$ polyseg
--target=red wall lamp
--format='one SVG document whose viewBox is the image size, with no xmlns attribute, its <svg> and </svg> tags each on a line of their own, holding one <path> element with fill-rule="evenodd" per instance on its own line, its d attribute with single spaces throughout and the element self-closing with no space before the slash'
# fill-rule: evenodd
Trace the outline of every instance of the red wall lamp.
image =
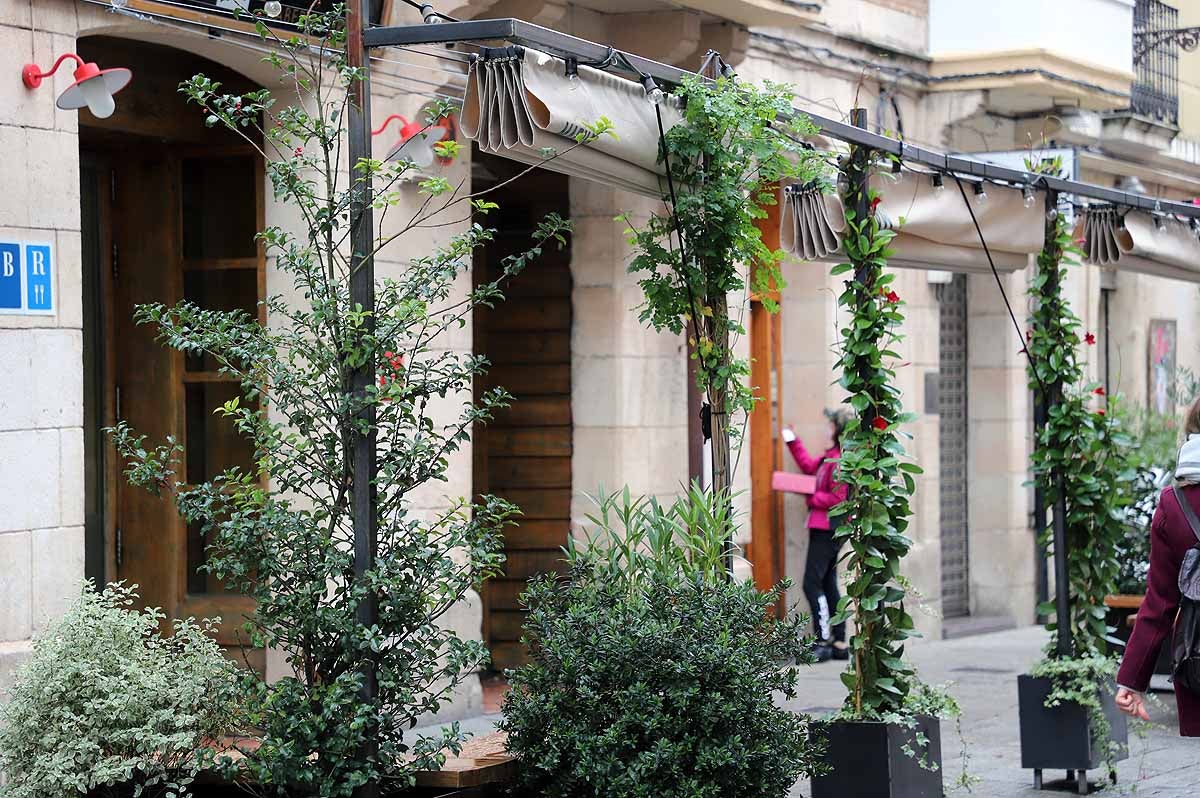
<svg viewBox="0 0 1200 798">
<path fill-rule="evenodd" d="M 74 72 L 74 82 L 56 100 L 57 107 L 64 110 L 78 109 L 86 106 L 96 118 L 106 118 L 111 116 L 115 109 L 114 94 L 124 88 L 132 80 L 132 72 L 127 68 L 100 69 L 95 62 L 86 62 L 75 53 L 65 53 L 57 59 L 49 71 L 43 73 L 36 64 L 26 64 L 22 69 L 22 80 L 28 89 L 37 89 L 44 78 L 52 76 L 66 59 L 74 59 L 78 65 Z"/>
<path fill-rule="evenodd" d="M 458 138 L 456 126 L 452 117 L 446 115 L 430 126 L 408 121 L 403 115 L 393 114 L 385 119 L 378 129 L 372 131 L 372 135 L 381 135 L 393 120 L 398 120 L 401 124 L 400 137 L 396 144 L 389 150 L 384 160 L 410 159 L 419 169 L 431 166 L 435 160 L 444 165 L 451 164 L 454 158 L 439 156 L 433 146 L 439 142 Z"/>
</svg>

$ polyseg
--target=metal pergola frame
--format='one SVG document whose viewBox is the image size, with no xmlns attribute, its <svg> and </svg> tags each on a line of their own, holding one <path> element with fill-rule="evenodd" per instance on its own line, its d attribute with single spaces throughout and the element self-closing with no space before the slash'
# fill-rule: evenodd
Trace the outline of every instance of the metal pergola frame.
<svg viewBox="0 0 1200 798">
<path fill-rule="evenodd" d="M 347 63 L 362 70 L 363 79 L 355 85 L 348 115 L 348 152 L 351 165 L 371 156 L 370 51 L 377 47 L 493 42 L 525 46 L 565 58 L 596 62 L 608 61 L 614 48 L 516 19 L 456 21 L 370 28 L 366 23 L 373 0 L 347 0 Z M 942 172 L 983 181 L 993 181 L 1044 191 L 1048 208 L 1055 208 L 1061 195 L 1190 219 L 1200 219 L 1200 206 L 1157 198 L 1023 170 L 1017 170 L 916 146 L 853 125 L 794 108 L 795 114 L 807 116 L 825 135 L 849 144 L 852 149 L 877 151 Z M 354 484 L 369 484 L 368 490 L 355 490 L 352 510 L 354 531 L 354 571 L 359 579 L 374 566 L 377 547 L 373 507 L 375 491 L 375 458 L 374 409 L 368 408 L 368 432 L 356 434 Z M 354 182 L 351 207 L 351 290 L 353 300 L 369 311 L 374 309 L 373 226 L 369 175 Z M 1054 538 L 1060 653 L 1070 651 L 1065 582 L 1067 572 L 1062 505 L 1055 511 Z M 625 52 L 626 66 L 666 84 L 678 84 L 695 73 Z M 375 662 L 363 663 L 362 695 L 373 702 L 377 694 Z M 376 380 L 374 362 L 366 362 L 355 371 L 353 389 L 362 390 Z M 367 627 L 377 623 L 377 601 L 371 596 L 358 609 L 358 621 Z M 360 786 L 355 793 L 360 798 L 378 798 L 379 784 L 372 782 Z M 365 333 L 371 334 L 374 319 L 368 314 Z"/>
<path fill-rule="evenodd" d="M 795 113 L 805 115 L 826 135 L 853 145 L 863 146 L 938 170 L 976 178 L 1038 188 L 1135 209 L 1200 219 L 1200 207 L 1178 201 L 1164 200 L 1101 186 L 986 163 L 969 157 L 944 153 L 910 144 L 797 108 Z M 510 18 L 371 28 L 363 33 L 363 45 L 368 48 L 495 41 L 530 47 L 562 57 L 573 57 L 583 61 L 599 61 L 609 53 L 611 47 L 520 20 Z M 661 82 L 677 84 L 695 73 L 639 56 L 625 54 L 633 67 Z"/>
</svg>

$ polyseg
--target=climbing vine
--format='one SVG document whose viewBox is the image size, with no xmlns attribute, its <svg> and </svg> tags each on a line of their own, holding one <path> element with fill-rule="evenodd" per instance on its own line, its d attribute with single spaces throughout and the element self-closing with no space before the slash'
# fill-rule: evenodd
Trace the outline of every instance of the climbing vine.
<svg viewBox="0 0 1200 798">
<path fill-rule="evenodd" d="M 858 149 L 849 161 L 844 196 L 846 230 L 842 241 L 847 261 L 832 268 L 832 275 L 849 275 L 838 303 L 848 311 L 849 320 L 841 332 L 840 381 L 855 415 L 841 435 L 842 449 L 838 478 L 849 486 L 849 498 L 833 512 L 848 518 L 836 533 L 848 542 L 848 586 L 832 622 L 854 618 L 851 667 L 841 676 L 849 691 L 843 714 L 856 720 L 911 715 L 911 697 L 916 695 L 916 678 L 912 667 L 903 661 L 904 641 L 915 634 L 913 621 L 903 606 L 907 588 L 899 567 L 913 543 L 906 533 L 918 466 L 906 460 L 899 426 L 916 417 L 904 412 L 891 361 L 899 356 L 891 347 L 903 339 L 899 329 L 904 319 L 902 300 L 892 287 L 894 276 L 885 269 L 894 230 L 881 229 L 874 212 L 881 198 L 868 188 L 869 153 Z"/>
<path fill-rule="evenodd" d="M 730 443 L 734 415 L 750 411 L 754 401 L 747 360 L 733 357 L 736 339 L 745 332 L 736 315 L 730 315 L 730 297 L 743 293 L 748 283 L 771 311 L 775 309 L 770 293 L 783 287 L 779 266 L 785 253 L 766 247 L 757 224 L 777 201 L 779 180 L 814 180 L 822 166 L 816 154 L 800 145 L 801 137 L 816 131 L 808 118 L 793 116 L 791 90 L 767 80 L 761 87 L 722 77 L 712 81 L 690 76 L 674 93 L 684 111 L 683 119 L 664 133 L 661 152 L 674 183 L 669 211 L 653 215 L 639 227 L 628 214 L 622 217 L 635 253 L 628 270 L 637 275 L 645 297 L 639 318 L 653 328 L 687 335 L 697 366 L 697 382 L 711 408 L 713 485 L 716 491 L 727 490 L 731 480 Z M 747 264 L 754 264 L 749 280 L 742 276 Z"/>
<path fill-rule="evenodd" d="M 1082 256 L 1063 215 L 1052 209 L 1048 214 L 1046 244 L 1037 260 L 1038 269 L 1030 288 L 1034 311 L 1028 336 L 1030 387 L 1038 398 L 1047 400 L 1046 424 L 1037 431 L 1037 443 L 1032 458 L 1032 472 L 1048 507 L 1065 498 L 1065 524 L 1071 633 L 1074 655 L 1083 658 L 1103 653 L 1110 630 L 1106 627 L 1104 598 L 1115 590 L 1120 567 L 1117 554 L 1124 536 L 1123 519 L 1132 499 L 1130 488 L 1135 473 L 1126 456 L 1131 442 L 1114 411 L 1116 397 L 1107 397 L 1102 385 L 1088 381 L 1078 347 L 1095 345 L 1095 335 L 1086 331 L 1061 292 L 1069 262 Z M 1038 608 L 1053 619 L 1046 626 L 1056 637 L 1049 650 L 1056 648 L 1058 630 L 1052 601 Z M 1053 550 L 1052 527 L 1038 531 L 1048 552 Z"/>
</svg>

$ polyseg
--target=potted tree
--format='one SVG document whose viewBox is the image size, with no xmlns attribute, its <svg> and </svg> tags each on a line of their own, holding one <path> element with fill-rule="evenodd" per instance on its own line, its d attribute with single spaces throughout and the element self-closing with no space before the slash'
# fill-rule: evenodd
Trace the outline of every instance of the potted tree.
<svg viewBox="0 0 1200 798">
<path fill-rule="evenodd" d="M 177 441 L 150 442 L 123 423 L 110 430 L 131 482 L 172 498 L 186 521 L 202 526 L 206 544 L 205 569 L 255 601 L 244 622 L 246 644 L 274 649 L 283 661 L 283 676 L 268 681 L 252 670 L 239 673 L 245 743 L 219 763 L 227 777 L 262 795 L 352 796 L 364 783 L 410 786 L 417 771 L 434 770 L 466 739 L 457 726 L 432 734 L 411 731 L 418 718 L 438 711 L 488 655 L 481 641 L 460 639 L 444 617 L 503 562 L 499 533 L 517 509 L 496 496 L 449 500 L 437 513 L 414 507 L 416 491 L 445 482 L 452 455 L 510 396 L 497 387 L 470 401 L 473 380 L 488 366 L 485 359 L 446 346 L 446 335 L 468 322 L 473 307 L 501 303 L 505 281 L 567 235 L 568 222 L 551 214 L 534 230 L 527 246 L 504 258 L 497 278 L 464 290 L 473 250 L 491 240 L 495 231 L 462 215 L 484 217 L 496 204 L 467 194 L 438 173 L 405 187 L 417 172 L 412 159 L 344 161 L 347 114 L 364 72 L 347 65 L 343 6 L 300 16 L 299 35 L 280 41 L 261 21 L 257 28 L 272 46 L 267 58 L 303 98 L 293 106 L 277 106 L 267 90 L 236 96 L 201 74 L 180 86 L 210 124 L 236 131 L 260 152 L 277 199 L 291 207 L 300 229 L 267 228 L 257 237 L 292 296 L 270 296 L 267 326 L 245 311 L 216 310 L 187 302 L 138 306 L 137 321 L 156 326 L 163 344 L 191 355 L 202 354 L 240 383 L 240 395 L 217 409 L 218 420 L 249 441 L 255 455 L 248 466 L 230 468 L 205 484 L 187 482 Z M 372 308 L 350 286 L 357 259 L 392 252 L 405 264 L 375 284 Z M 354 507 L 364 508 L 374 527 L 378 555 L 364 573 L 356 574 Z M 356 477 L 356 441 L 369 434 L 374 464 L 367 481 Z M 429 227 L 446 231 L 430 249 L 401 248 L 414 233 L 425 242 Z M 454 110 L 450 103 L 435 103 L 427 119 L 427 128 Z M 459 146 L 452 139 L 435 144 L 437 156 L 454 157 Z M 366 385 L 359 380 L 362 364 L 373 364 L 380 376 Z M 364 623 L 360 607 L 376 601 L 378 620 Z M 371 206 L 382 210 L 377 226 L 358 215 Z M 347 242 L 365 227 L 365 242 Z"/>
<path fill-rule="evenodd" d="M 904 411 L 890 360 L 896 356 L 889 347 L 901 339 L 902 300 L 892 287 L 894 276 L 884 269 L 894 231 L 881 228 L 873 213 L 879 198 L 868 186 L 877 158 L 868 150 L 857 146 L 845 162 L 844 199 L 846 231 L 842 239 L 846 262 L 833 267 L 833 275 L 847 275 L 838 303 L 849 313 L 841 333 L 840 381 L 855 416 L 843 433 L 839 480 L 849 485 L 849 498 L 833 511 L 849 519 L 838 531 L 848 544 L 848 586 L 833 620 L 854 619 L 850 667 L 841 677 L 849 692 L 842 710 L 827 722 L 826 772 L 813 778 L 813 798 L 859 794 L 893 797 L 942 796 L 942 783 L 939 716 L 953 712 L 953 701 L 939 692 L 920 684 L 912 667 L 904 661 L 904 642 L 915 634 L 913 621 L 904 607 L 907 582 L 901 577 L 901 561 L 913 544 L 906 534 L 918 465 L 905 461 L 900 425 L 914 418 Z M 856 124 L 865 124 L 865 112 L 857 108 L 851 115 Z"/>
<path fill-rule="evenodd" d="M 1115 661 L 1105 649 L 1112 632 L 1106 622 L 1105 598 L 1113 592 L 1120 567 L 1116 552 L 1125 534 L 1123 519 L 1129 509 L 1132 473 L 1126 456 L 1130 443 L 1113 411 L 1116 398 L 1106 396 L 1103 387 L 1087 381 L 1077 350 L 1080 345 L 1094 345 L 1096 336 L 1085 332 L 1061 292 L 1067 261 L 1080 255 L 1064 216 L 1058 212 L 1056 195 L 1048 193 L 1045 240 L 1030 290 L 1035 310 L 1028 339 L 1030 385 L 1038 401 L 1047 406 L 1044 425 L 1037 430 L 1032 471 L 1047 505 L 1054 507 L 1054 525 L 1040 532 L 1042 543 L 1054 554 L 1057 598 L 1038 609 L 1054 618 L 1046 626 L 1053 636 L 1041 661 L 1018 679 L 1022 766 L 1033 769 L 1035 786 L 1041 788 L 1045 769 L 1063 769 L 1081 794 L 1088 792 L 1087 770 L 1103 767 L 1115 779 L 1112 763 L 1127 756 L 1127 729 L 1124 717 L 1115 710 Z"/>
</svg>

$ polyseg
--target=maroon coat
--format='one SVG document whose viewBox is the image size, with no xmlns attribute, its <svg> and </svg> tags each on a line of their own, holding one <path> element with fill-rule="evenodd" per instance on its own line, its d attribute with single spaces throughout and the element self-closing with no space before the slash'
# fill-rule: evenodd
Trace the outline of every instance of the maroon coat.
<svg viewBox="0 0 1200 798">
<path fill-rule="evenodd" d="M 1143 693 L 1148 687 L 1161 646 L 1172 632 L 1180 601 L 1178 579 L 1185 553 L 1198 543 L 1179 504 L 1175 489 L 1167 488 L 1162 493 L 1151 526 L 1151 550 L 1147 592 L 1138 613 L 1117 677 L 1118 685 Z M 1200 694 L 1175 686 L 1181 736 L 1200 737 Z M 1200 515 L 1200 486 L 1186 490 L 1186 498 Z"/>
</svg>

